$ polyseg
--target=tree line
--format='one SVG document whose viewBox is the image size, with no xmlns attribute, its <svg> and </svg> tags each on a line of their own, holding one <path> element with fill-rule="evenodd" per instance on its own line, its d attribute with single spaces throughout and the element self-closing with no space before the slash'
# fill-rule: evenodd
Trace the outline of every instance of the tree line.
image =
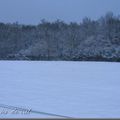
<svg viewBox="0 0 120 120">
<path fill-rule="evenodd" d="M 112 12 L 108 12 L 106 15 L 101 17 L 97 20 L 91 20 L 90 18 L 86 17 L 79 23 L 74 22 L 68 23 L 64 23 L 66 22 L 59 20 L 54 21 L 56 22 L 49 22 L 45 20 L 43 20 L 37 25 L 23 25 L 16 22 L 17 23 L 4 23 L 0 22 L 0 59 L 3 60 L 58 60 L 79 61 L 115 61 L 119 62 L 120 60 L 120 16 L 115 16 Z"/>
</svg>

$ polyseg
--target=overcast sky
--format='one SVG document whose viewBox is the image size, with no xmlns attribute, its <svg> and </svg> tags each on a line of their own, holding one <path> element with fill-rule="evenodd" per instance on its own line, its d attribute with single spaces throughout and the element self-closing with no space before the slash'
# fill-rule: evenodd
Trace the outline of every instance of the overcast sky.
<svg viewBox="0 0 120 120">
<path fill-rule="evenodd" d="M 117 15 L 120 13 L 120 0 L 0 0 L 0 22 L 14 22 L 18 21 L 19 23 L 30 24 L 35 24 L 39 23 L 41 19 L 45 19 L 49 21 L 53 21 L 57 19 L 60 19 L 65 21 L 66 22 L 75 21 L 73 22 L 78 22 L 82 20 L 85 16 L 87 16 L 93 19 L 96 19 L 103 15 L 108 11 L 111 11 Z"/>
</svg>

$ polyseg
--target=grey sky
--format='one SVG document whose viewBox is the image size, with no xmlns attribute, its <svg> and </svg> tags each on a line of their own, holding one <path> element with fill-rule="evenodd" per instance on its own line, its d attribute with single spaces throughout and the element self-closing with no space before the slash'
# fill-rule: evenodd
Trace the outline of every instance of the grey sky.
<svg viewBox="0 0 120 120">
<path fill-rule="evenodd" d="M 64 20 L 66 22 L 74 21 L 78 22 L 82 20 L 85 16 L 87 16 L 93 19 L 95 19 L 103 15 L 108 11 L 111 11 L 117 15 L 120 11 L 120 0 L 0 0 L 0 22 L 14 22 L 18 21 L 19 23 L 30 24 L 36 24 L 40 22 L 40 20 L 44 18 L 45 19 L 51 21 L 58 19 Z"/>
</svg>

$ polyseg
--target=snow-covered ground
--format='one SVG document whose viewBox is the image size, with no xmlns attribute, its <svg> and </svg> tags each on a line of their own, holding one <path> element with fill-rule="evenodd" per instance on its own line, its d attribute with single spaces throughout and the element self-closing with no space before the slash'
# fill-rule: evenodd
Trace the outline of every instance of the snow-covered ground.
<svg viewBox="0 0 120 120">
<path fill-rule="evenodd" d="M 45 61 L 39 62 L 15 61 L 1 61 L 0 64 L 0 104 L 12 105 L 12 106 L 25 108 L 39 111 L 57 114 L 63 115 L 75 118 L 105 118 L 109 117 L 114 118 L 120 117 L 120 63 L 94 62 L 43 62 Z M 50 117 L 52 116 L 48 116 L 39 114 L 27 114 L 29 115 L 15 114 L 2 114 L 3 108 L 0 108 L 0 118 L 6 117 L 10 118 L 11 117 Z"/>
</svg>

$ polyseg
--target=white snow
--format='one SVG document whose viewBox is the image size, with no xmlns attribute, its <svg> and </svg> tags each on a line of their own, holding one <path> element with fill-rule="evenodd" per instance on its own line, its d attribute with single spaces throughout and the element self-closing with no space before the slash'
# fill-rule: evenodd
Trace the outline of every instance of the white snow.
<svg viewBox="0 0 120 120">
<path fill-rule="evenodd" d="M 116 118 L 120 117 L 120 63 L 95 62 L 47 62 L 43 61 L 41 62 L 33 61 L 35 62 L 28 61 L 30 62 L 24 61 L 0 61 L 0 104 L 12 105 L 13 106 L 26 108 L 39 111 L 57 114 L 68 116 L 75 118 Z M 52 116 L 48 116 L 37 114 L 32 114 L 24 115 L 20 114 L 16 115 L 12 114 L 1 114 L 2 108 L 0 108 L 0 118 L 21 117 L 46 117 L 48 118 Z"/>
</svg>

